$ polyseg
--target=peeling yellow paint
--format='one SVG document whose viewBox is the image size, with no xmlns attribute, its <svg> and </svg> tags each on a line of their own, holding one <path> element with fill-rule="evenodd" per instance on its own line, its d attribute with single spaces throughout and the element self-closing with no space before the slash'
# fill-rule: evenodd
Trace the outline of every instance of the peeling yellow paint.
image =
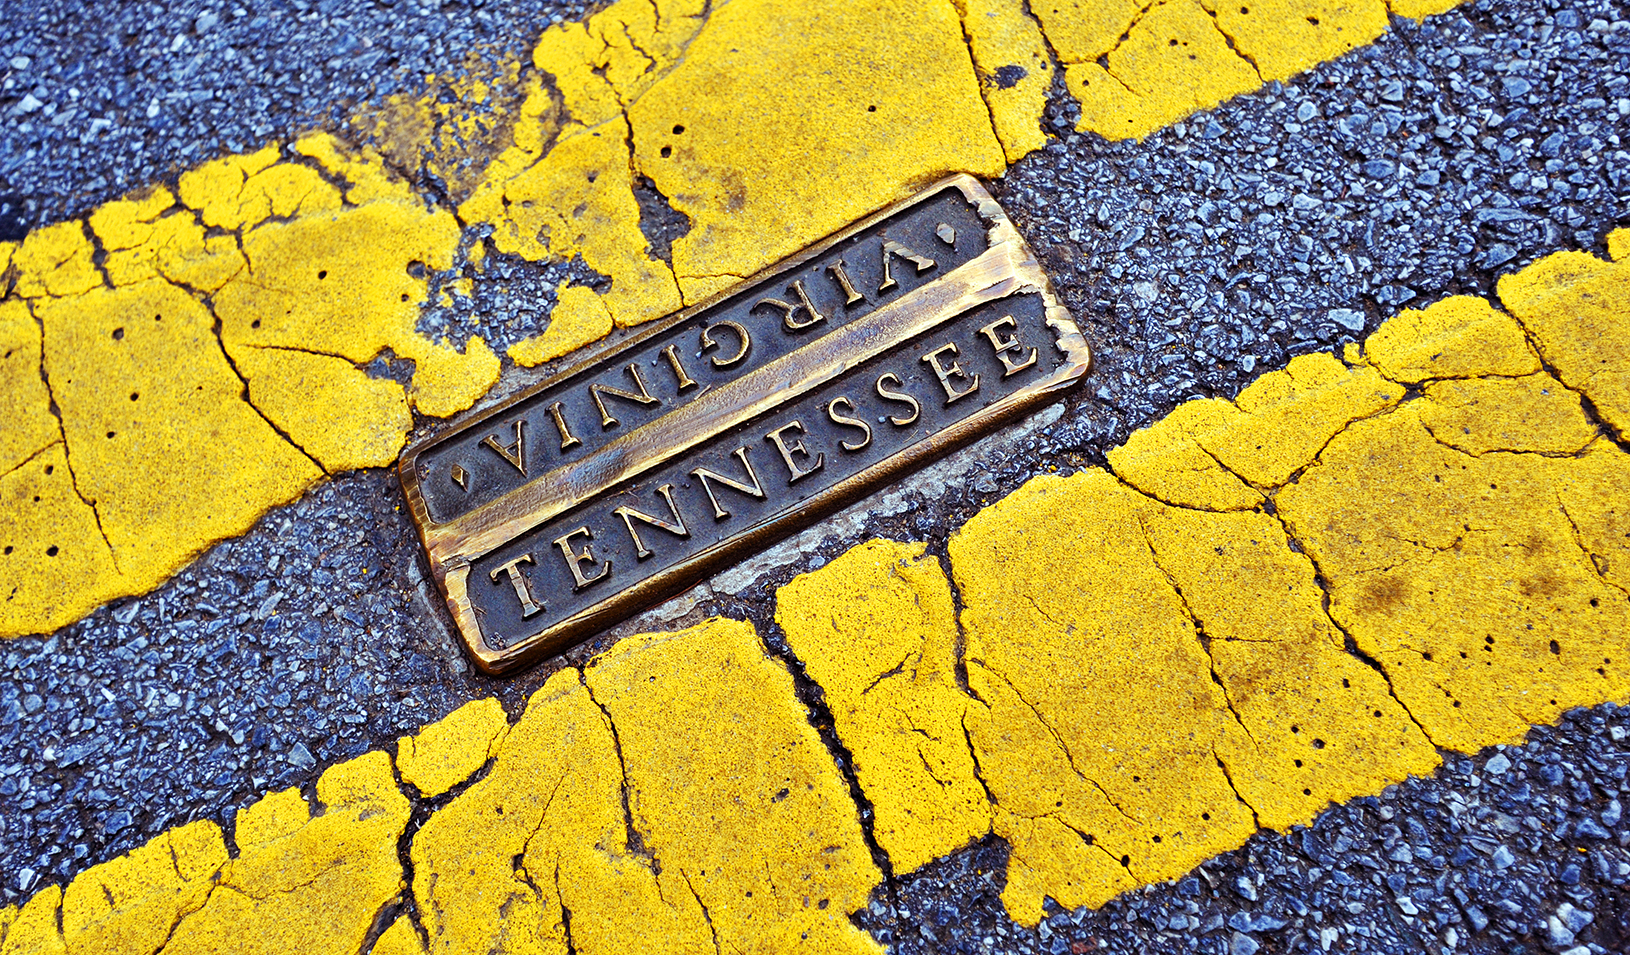
<svg viewBox="0 0 1630 955">
<path fill-rule="evenodd" d="M 625 121 L 620 113 L 598 125 L 575 133 L 557 143 L 548 155 L 510 179 L 479 192 L 460 208 L 466 222 L 488 222 L 494 225 L 493 244 L 500 250 L 532 260 L 581 258 L 586 265 L 612 279 L 603 303 L 619 325 L 628 326 L 667 314 L 680 306 L 679 290 L 665 264 L 646 255 L 646 241 L 639 227 L 640 211 L 633 192 Z"/>
<path fill-rule="evenodd" d="M 856 776 L 875 812 L 873 831 L 897 875 L 907 873 L 984 835 L 990 828 L 992 812 L 965 741 L 965 710 L 974 703 L 957 687 L 955 674 L 956 622 L 949 585 L 937 558 L 925 555 L 925 545 L 876 540 L 858 546 L 820 569 L 795 579 L 777 594 L 776 620 L 811 678 L 822 687 L 838 733 L 854 757 Z"/>
<path fill-rule="evenodd" d="M 1384 33 L 1388 25 L 1388 7 L 1384 0 L 1201 0 L 1233 47 L 1259 71 L 1263 81 L 1282 81 L 1368 43 Z"/>
<path fill-rule="evenodd" d="M 675 870 L 704 911 L 720 948 L 765 952 L 882 952 L 882 947 L 849 920 L 882 878 L 863 839 L 857 810 L 843 780 L 796 697 L 790 673 L 767 655 L 750 623 L 714 619 L 682 632 L 626 638 L 592 663 L 584 674 L 589 688 L 615 728 L 629 793 L 630 822 L 666 871 Z M 752 865 L 741 864 L 743 846 L 753 846 Z"/>
<path fill-rule="evenodd" d="M 67 955 L 97 955 L 116 952 L 125 955 L 154 955 L 168 941 L 171 929 L 182 919 L 201 908 L 214 887 L 216 875 L 229 863 L 222 832 L 215 823 L 204 819 L 169 831 L 125 855 L 91 868 L 75 878 L 64 893 L 61 920 Z"/>
<path fill-rule="evenodd" d="M 1630 261 L 1604 261 L 1582 252 L 1557 252 L 1517 273 L 1503 276 L 1498 283 L 1499 298 L 1532 336 L 1540 352 L 1564 384 L 1589 398 L 1604 421 L 1622 437 L 1630 434 Z"/>
<path fill-rule="evenodd" d="M 326 770 L 315 786 L 322 811 L 314 815 L 296 789 L 273 794 L 240 812 L 234 829 L 239 855 L 231 861 L 201 907 L 180 921 L 164 951 L 168 955 L 230 951 L 247 954 L 291 951 L 350 955 L 358 951 L 379 910 L 404 887 L 396 843 L 407 822 L 410 805 L 398 790 L 387 754 L 374 752 Z"/>
<path fill-rule="evenodd" d="M 955 0 L 978 76 L 981 92 L 989 109 L 993 128 L 1009 164 L 1046 145 L 1046 136 L 1040 125 L 1053 82 L 1053 64 L 1043 35 L 1036 21 L 1027 13 L 1024 0 Z"/>
<path fill-rule="evenodd" d="M 566 355 L 609 334 L 614 325 L 613 318 L 602 298 L 590 289 L 579 286 L 563 286 L 559 292 L 556 306 L 550 314 L 548 326 L 543 333 L 512 345 L 506 353 L 516 364 L 525 367 L 533 367 Z"/>
<path fill-rule="evenodd" d="M 882 0 L 788 5 L 767 0 L 735 0 L 715 9 L 679 65 L 628 106 L 636 165 L 692 224 L 690 232 L 672 243 L 673 267 L 687 302 L 699 301 L 843 225 L 954 170 L 995 177 L 1006 167 L 950 0 Z"/>
<path fill-rule="evenodd" d="M 415 736 L 399 738 L 396 765 L 404 781 L 414 786 L 426 797 L 440 796 L 467 779 L 495 755 L 508 729 L 508 721 L 502 707 L 495 698 L 484 698 L 463 705 L 441 720 L 424 728 Z"/>
<path fill-rule="evenodd" d="M 1252 64 L 1235 51 L 1199 0 L 1158 0 L 1128 28 L 1127 37 L 1107 52 L 1107 68 L 1094 58 L 1066 62 L 1066 83 L 1082 107 L 1077 129 L 1099 133 L 1109 139 L 1140 138 L 1197 110 L 1210 108 L 1229 98 L 1259 88 L 1263 79 Z"/>
</svg>

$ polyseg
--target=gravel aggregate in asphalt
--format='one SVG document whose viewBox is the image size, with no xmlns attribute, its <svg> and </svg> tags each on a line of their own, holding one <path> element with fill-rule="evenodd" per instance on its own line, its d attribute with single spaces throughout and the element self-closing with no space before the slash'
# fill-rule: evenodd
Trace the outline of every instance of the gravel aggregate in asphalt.
<svg viewBox="0 0 1630 955">
<path fill-rule="evenodd" d="M 1090 382 L 1032 445 L 976 456 L 967 479 L 946 490 L 924 487 L 913 506 L 813 548 L 801 565 L 774 572 L 742 595 L 697 606 L 767 618 L 774 586 L 874 534 L 942 543 L 947 530 L 1046 466 L 1082 467 L 1189 396 L 1227 396 L 1292 356 L 1357 340 L 1396 310 L 1456 292 L 1487 294 L 1496 278 L 1559 248 L 1602 252 L 1606 231 L 1628 223 L 1630 25 L 1616 3 L 1482 1 L 1418 26 L 1402 22 L 1376 45 L 1153 135 L 1140 146 L 1071 133 L 1073 106 L 1055 105 L 1046 120 L 1062 139 L 1020 163 L 995 188 L 1087 331 L 1098 360 Z M 0 901 L 16 902 L 185 820 L 229 816 L 267 790 L 311 780 L 315 768 L 390 742 L 472 697 L 497 693 L 513 710 L 550 671 L 548 666 L 504 683 L 476 676 L 457 654 L 391 474 L 377 470 L 342 476 L 268 516 L 246 537 L 223 544 L 154 593 L 106 607 L 51 637 L 14 640 L 0 647 Z M 1614 799 L 1624 800 L 1623 712 L 1605 708 L 1572 716 L 1519 749 L 1451 762 L 1440 774 L 1328 812 L 1309 830 L 1262 836 L 1175 884 L 1134 893 L 1094 913 L 1058 913 L 1036 934 L 1012 926 L 996 901 L 1006 849 L 992 840 L 886 888 L 861 922 L 907 951 L 1181 951 L 1248 953 L 1322 950 L 1322 931 L 1360 951 L 1623 950 L 1630 925 L 1622 889 L 1630 868 Z M 0 230 L 55 220 L 207 157 L 301 130 L 337 103 L 387 94 L 487 43 L 494 57 L 537 31 L 554 8 L 341 4 L 291 5 L 274 14 L 188 11 L 118 9 L 118 24 L 82 31 L 68 3 L 39 3 L 35 29 L 0 40 L 2 110 L 21 119 L 0 127 L 0 193 Z M 489 259 L 470 300 L 428 310 L 423 327 L 506 344 L 541 328 L 545 309 L 516 302 L 515 287 L 547 302 L 562 280 L 594 281 L 580 266 Z M 344 35 L 370 38 L 381 57 L 368 66 L 333 51 Z M 117 120 L 84 140 L 92 113 Z M 193 88 L 219 97 L 168 97 Z"/>
<path fill-rule="evenodd" d="M 340 124 L 352 105 L 422 88 L 424 75 L 465 67 L 468 55 L 491 63 L 509 53 L 526 59 L 530 40 L 554 19 L 580 19 L 587 0 L 309 0 L 81 3 L 64 0 L 7 0 L 6 30 L 0 39 L 0 239 L 20 238 L 28 229 L 87 213 L 100 203 L 224 153 L 251 150 L 322 124 Z"/>
</svg>

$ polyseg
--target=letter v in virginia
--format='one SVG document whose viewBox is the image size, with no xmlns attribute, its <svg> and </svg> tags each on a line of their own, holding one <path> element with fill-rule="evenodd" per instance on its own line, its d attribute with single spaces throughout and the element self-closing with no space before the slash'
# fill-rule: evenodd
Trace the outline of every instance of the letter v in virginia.
<svg viewBox="0 0 1630 955">
<path fill-rule="evenodd" d="M 867 218 L 713 298 L 660 321 L 503 403 L 460 421 L 406 451 L 398 465 L 404 494 L 453 619 L 473 659 L 487 673 L 502 673 L 566 649 L 937 457 L 1052 399 L 1088 373 L 1089 348 L 1013 225 L 977 180 L 957 175 Z"/>
</svg>

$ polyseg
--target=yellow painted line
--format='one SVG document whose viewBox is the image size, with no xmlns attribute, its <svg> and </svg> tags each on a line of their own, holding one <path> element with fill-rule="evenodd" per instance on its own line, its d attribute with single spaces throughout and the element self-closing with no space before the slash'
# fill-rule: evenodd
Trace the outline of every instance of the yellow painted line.
<svg viewBox="0 0 1630 955">
<path fill-rule="evenodd" d="M 214 542 L 242 533 L 268 508 L 293 500 L 328 473 L 393 461 L 417 413 L 442 417 L 472 406 L 497 380 L 501 362 L 478 336 L 461 352 L 414 330 L 428 293 L 425 271 L 480 270 L 479 249 L 459 261 L 461 226 L 489 225 L 496 248 L 534 261 L 578 259 L 612 280 L 605 294 L 567 285 L 543 334 L 510 348 L 510 360 L 531 367 L 707 296 L 868 212 L 952 171 L 994 177 L 1046 141 L 1040 126 L 1057 53 L 1083 106 L 1082 127 L 1116 139 L 1142 134 L 1375 38 L 1387 22 L 1381 1 L 1275 0 L 1246 13 L 1180 0 L 1150 6 L 1047 0 L 1028 14 L 1023 0 L 867 0 L 795 5 L 749 0 L 620 0 L 581 22 L 550 27 L 531 52 L 537 72 L 522 82 L 518 63 L 448 83 L 455 103 L 400 97 L 352 118 L 352 127 L 381 141 L 380 149 L 356 149 L 322 132 L 185 171 L 174 190 L 157 185 L 1 248 L 0 409 L 7 413 L 0 457 L 0 637 L 56 630 L 109 599 L 150 590 Z M 666 263 L 649 254 L 632 185 L 647 176 L 693 224 Z M 386 160 L 412 168 L 421 157 L 448 182 L 459 211 L 429 210 Z M 411 385 L 370 378 L 361 366 L 386 352 L 416 363 Z M 1444 5 L 1430 0 L 1394 12 L 1419 17 Z"/>
<path fill-rule="evenodd" d="M 1038 477 L 976 515 L 951 536 L 948 569 L 921 544 L 871 540 L 780 589 L 775 616 L 793 653 L 823 692 L 892 869 L 903 874 L 994 831 L 1011 846 L 1003 901 L 1016 921 L 1035 924 L 1047 896 L 1070 908 L 1175 877 L 1265 828 L 1284 831 L 1339 803 L 1435 768 L 1439 749 L 1467 752 L 1512 740 L 1570 708 L 1630 698 L 1630 459 L 1623 442 L 1630 411 L 1630 261 L 1560 252 L 1498 283 L 1503 310 L 1464 296 L 1400 314 L 1342 356 L 1306 355 L 1258 379 L 1234 401 L 1191 401 L 1109 454 L 1109 468 Z M 678 633 L 630 636 L 584 667 L 554 674 L 511 728 L 494 700 L 475 701 L 396 747 L 329 768 L 318 781 L 319 813 L 294 789 L 270 794 L 237 815 L 231 859 L 214 822 L 185 825 L 0 915 L 0 953 L 217 950 L 351 952 L 377 928 L 376 952 L 612 952 L 651 942 L 665 951 L 876 952 L 881 948 L 848 920 L 883 878 L 866 846 L 857 806 L 798 698 L 790 675 L 747 623 L 715 619 Z M 397 853 L 411 810 L 403 793 L 447 799 L 409 840 L 410 874 Z M 1613 256 L 1630 254 L 1630 229 L 1609 237 Z"/>
</svg>

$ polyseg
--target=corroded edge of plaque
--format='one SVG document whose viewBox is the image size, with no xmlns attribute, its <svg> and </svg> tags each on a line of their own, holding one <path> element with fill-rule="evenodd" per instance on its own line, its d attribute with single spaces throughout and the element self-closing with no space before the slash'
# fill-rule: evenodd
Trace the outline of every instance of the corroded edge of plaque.
<svg viewBox="0 0 1630 955">
<path fill-rule="evenodd" d="M 877 212 L 704 301 L 651 324 L 632 337 L 592 352 L 554 376 L 404 451 L 398 466 L 404 493 L 436 579 L 466 647 L 479 668 L 490 675 L 507 672 L 561 650 L 683 590 L 715 570 L 811 524 L 897 476 L 991 431 L 994 427 L 1044 403 L 1087 373 L 1091 352 L 1067 310 L 1057 302 L 1048 279 L 1006 215 L 977 179 L 957 174 Z M 471 562 L 566 511 L 606 493 L 710 440 L 982 305 L 1018 295 L 1039 295 L 1061 362 L 1048 376 L 1028 383 L 983 408 L 825 488 L 787 509 L 636 583 L 571 616 L 516 641 L 488 639 L 470 593 Z M 627 433 L 582 458 L 544 473 L 498 498 L 441 523 L 433 520 L 421 486 L 420 456 L 473 428 L 493 428 L 492 419 L 596 364 L 618 357 L 754 286 L 802 266 L 846 240 L 949 189 L 959 191 L 986 226 L 986 251 L 906 294 Z"/>
</svg>

